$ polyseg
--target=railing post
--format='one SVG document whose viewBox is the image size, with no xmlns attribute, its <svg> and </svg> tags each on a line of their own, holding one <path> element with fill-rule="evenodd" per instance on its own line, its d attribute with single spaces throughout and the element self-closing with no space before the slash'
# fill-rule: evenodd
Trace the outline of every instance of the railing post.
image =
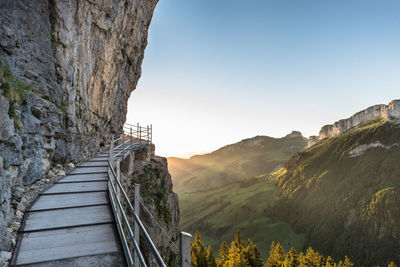
<svg viewBox="0 0 400 267">
<path fill-rule="evenodd" d="M 179 250 L 180 256 L 179 254 L 180 263 L 179 267 L 190 267 L 191 265 L 191 257 L 190 244 L 192 236 L 191 234 L 184 232 L 180 232 L 179 239 Z"/>
<path fill-rule="evenodd" d="M 111 139 L 110 149 L 109 154 L 109 160 L 111 164 L 111 166 L 114 162 L 114 134 Z"/>
<path fill-rule="evenodd" d="M 140 184 L 135 184 L 134 187 L 134 210 L 138 217 L 140 218 Z M 140 244 L 140 235 L 138 223 L 135 220 L 134 223 L 134 233 L 137 244 Z M 135 255 L 135 266 L 140 266 L 139 263 L 139 258 L 136 252 Z"/>
<path fill-rule="evenodd" d="M 143 142 L 142 141 L 142 128 L 143 127 L 139 126 L 139 143 Z"/>
<path fill-rule="evenodd" d="M 133 134 L 132 127 L 130 127 L 130 150 L 131 152 L 133 148 L 132 143 L 133 145 L 133 140 L 132 140 L 133 138 Z"/>
<path fill-rule="evenodd" d="M 121 180 L 120 161 L 122 161 L 118 158 L 116 161 L 116 180 L 117 180 L 119 184 Z M 120 189 L 117 185 L 116 190 L 116 198 L 120 199 Z M 116 212 L 118 213 L 118 216 L 120 216 L 120 212 Z"/>
<path fill-rule="evenodd" d="M 111 140 L 109 153 L 108 160 L 110 165 L 113 166 L 114 166 L 114 134 L 112 134 Z M 107 168 L 108 172 L 108 175 L 110 179 L 108 181 L 108 188 L 110 191 L 110 183 L 112 182 L 110 177 L 112 177 L 111 171 L 110 167 Z M 111 198 L 111 194 L 110 197 L 110 199 L 112 202 Z"/>
<path fill-rule="evenodd" d="M 152 123 L 150 126 L 150 134 L 151 132 L 150 137 L 150 145 L 152 142 Z"/>
<path fill-rule="evenodd" d="M 125 134 L 123 130 L 122 135 L 122 160 L 124 159 L 125 153 Z"/>
<path fill-rule="evenodd" d="M 136 137 L 137 138 L 139 139 L 139 134 L 140 128 L 138 127 L 140 127 L 138 122 L 137 124 Z"/>
<path fill-rule="evenodd" d="M 147 127 L 147 140 L 149 143 L 150 139 L 150 130 L 148 129 L 150 129 L 148 124 Z"/>
</svg>

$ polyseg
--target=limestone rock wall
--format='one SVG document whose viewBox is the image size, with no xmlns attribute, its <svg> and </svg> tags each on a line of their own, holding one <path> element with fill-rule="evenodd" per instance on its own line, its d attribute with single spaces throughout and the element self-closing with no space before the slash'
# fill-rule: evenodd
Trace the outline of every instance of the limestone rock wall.
<svg viewBox="0 0 400 267">
<path fill-rule="evenodd" d="M 370 121 L 370 120 L 383 118 L 391 121 L 400 119 L 400 100 L 393 100 L 387 105 L 375 105 L 368 108 L 355 114 L 347 119 L 340 120 L 330 125 L 326 125 L 322 127 L 320 131 L 318 136 L 310 136 L 307 146 L 310 147 L 318 141 L 330 136 L 336 136 L 355 128 L 366 122 Z"/>
<path fill-rule="evenodd" d="M 147 32 L 157 0 L 115 0 L 111 1 L 95 0 L 0 0 L 0 178 L 0 250 L 10 250 L 12 244 L 9 238 L 9 225 L 15 211 L 12 205 L 13 188 L 28 185 L 42 178 L 57 164 L 63 164 L 85 160 L 98 151 L 107 143 L 111 134 L 121 130 L 127 110 L 127 101 L 131 93 L 135 88 L 141 73 L 141 64 L 147 42 Z"/>
</svg>

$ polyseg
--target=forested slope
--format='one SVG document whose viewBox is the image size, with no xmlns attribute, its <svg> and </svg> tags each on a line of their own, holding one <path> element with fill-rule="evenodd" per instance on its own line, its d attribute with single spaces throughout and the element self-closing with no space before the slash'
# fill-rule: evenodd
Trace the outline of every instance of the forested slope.
<svg viewBox="0 0 400 267">
<path fill-rule="evenodd" d="M 369 266 L 376 264 L 386 264 L 391 260 L 400 261 L 400 255 L 400 192 L 400 125 L 393 122 L 388 122 L 384 119 L 370 121 L 354 130 L 335 137 L 327 137 L 305 151 L 295 154 L 282 168 L 271 175 L 270 180 L 278 186 L 278 193 L 282 198 L 274 208 L 274 212 L 277 217 L 291 223 L 297 231 L 306 233 L 307 243 L 325 254 L 340 258 L 347 255 L 357 263 Z"/>
</svg>

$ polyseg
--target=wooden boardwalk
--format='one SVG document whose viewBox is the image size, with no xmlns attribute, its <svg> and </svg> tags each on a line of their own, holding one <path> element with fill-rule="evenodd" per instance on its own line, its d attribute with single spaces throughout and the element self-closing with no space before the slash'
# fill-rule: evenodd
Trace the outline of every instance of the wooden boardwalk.
<svg viewBox="0 0 400 267">
<path fill-rule="evenodd" d="M 108 179 L 107 168 L 107 153 L 103 153 L 97 157 L 75 168 L 46 191 L 42 193 L 27 212 L 22 228 L 21 235 L 12 264 L 18 266 L 125 266 L 124 254 L 120 246 L 120 241 L 114 225 L 114 219 L 108 198 L 107 183 Z"/>
</svg>

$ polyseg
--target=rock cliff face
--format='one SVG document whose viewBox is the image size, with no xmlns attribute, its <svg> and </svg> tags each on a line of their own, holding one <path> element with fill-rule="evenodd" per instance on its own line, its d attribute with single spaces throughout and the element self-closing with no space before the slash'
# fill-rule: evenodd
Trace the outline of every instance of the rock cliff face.
<svg viewBox="0 0 400 267">
<path fill-rule="evenodd" d="M 318 136 L 310 136 L 307 147 L 310 147 L 318 141 L 330 136 L 337 136 L 342 134 L 350 130 L 355 128 L 360 125 L 374 119 L 379 119 L 383 118 L 387 120 L 400 120 L 400 100 L 393 100 L 387 105 L 375 105 L 370 107 L 355 114 L 347 119 L 340 120 L 331 125 L 326 125 L 322 127 L 320 131 Z"/>
<path fill-rule="evenodd" d="M 46 0 L 28 1 L 0 0 L 0 59 L 1 63 L 0 76 L 0 182 L 0 250 L 10 250 L 11 242 L 7 237 L 7 228 L 15 212 L 11 204 L 14 187 L 28 185 L 44 177 L 53 166 L 70 162 L 78 162 L 86 159 L 98 151 L 107 142 L 111 134 L 120 131 L 125 120 L 128 98 L 134 89 L 141 74 L 141 64 L 147 42 L 147 32 L 157 0 L 117 0 L 111 1 L 89 0 Z"/>
</svg>

